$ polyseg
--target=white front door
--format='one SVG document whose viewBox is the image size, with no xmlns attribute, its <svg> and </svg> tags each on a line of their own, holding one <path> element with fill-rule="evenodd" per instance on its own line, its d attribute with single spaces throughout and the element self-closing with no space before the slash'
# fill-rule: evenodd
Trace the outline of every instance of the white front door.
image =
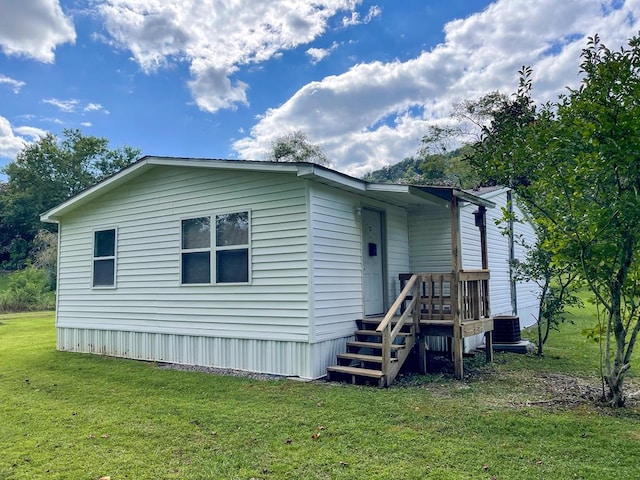
<svg viewBox="0 0 640 480">
<path fill-rule="evenodd" d="M 382 213 L 378 211 L 363 209 L 362 214 L 363 244 L 364 301 L 364 315 L 374 315 L 384 313 L 384 279 L 383 272 L 384 260 L 382 238 Z"/>
</svg>

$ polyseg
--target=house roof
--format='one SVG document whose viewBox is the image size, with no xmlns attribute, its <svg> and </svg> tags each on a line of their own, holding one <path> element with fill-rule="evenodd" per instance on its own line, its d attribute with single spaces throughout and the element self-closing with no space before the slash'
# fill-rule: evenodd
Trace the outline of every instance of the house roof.
<svg viewBox="0 0 640 480">
<path fill-rule="evenodd" d="M 215 159 L 145 156 L 126 168 L 78 194 L 41 215 L 41 221 L 56 223 L 63 216 L 114 189 L 155 168 L 170 166 L 259 172 L 286 173 L 355 193 L 374 199 L 405 207 L 448 204 L 454 197 L 467 202 L 488 207 L 496 206 L 491 201 L 453 187 L 370 183 L 317 164 Z"/>
</svg>

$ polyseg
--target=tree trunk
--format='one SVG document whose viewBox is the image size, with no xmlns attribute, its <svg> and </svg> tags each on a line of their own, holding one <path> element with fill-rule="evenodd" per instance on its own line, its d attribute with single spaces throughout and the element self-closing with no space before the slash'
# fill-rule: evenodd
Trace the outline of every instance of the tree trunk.
<svg viewBox="0 0 640 480">
<path fill-rule="evenodd" d="M 609 403 L 615 407 L 623 407 L 625 402 L 624 387 L 624 377 L 631 364 L 625 362 L 625 348 L 627 344 L 626 331 L 623 320 L 623 286 L 628 276 L 629 268 L 632 262 L 634 242 L 633 237 L 629 235 L 623 240 L 618 271 L 610 286 L 610 304 L 609 319 L 607 331 L 607 351 L 605 380 L 609 388 Z M 613 334 L 615 344 L 615 351 L 613 365 L 611 364 L 610 345 L 609 338 Z"/>
<path fill-rule="evenodd" d="M 545 280 L 542 291 L 540 294 L 538 309 L 538 320 L 537 324 L 538 342 L 537 355 L 542 357 L 543 353 L 543 345 L 546 341 L 546 337 L 548 336 L 549 328 L 549 319 L 546 317 L 544 305 L 549 287 L 550 280 L 548 276 L 545 276 Z M 542 327 L 542 322 L 545 318 L 547 323 L 546 328 L 546 332 L 547 333 L 543 334 Z"/>
</svg>

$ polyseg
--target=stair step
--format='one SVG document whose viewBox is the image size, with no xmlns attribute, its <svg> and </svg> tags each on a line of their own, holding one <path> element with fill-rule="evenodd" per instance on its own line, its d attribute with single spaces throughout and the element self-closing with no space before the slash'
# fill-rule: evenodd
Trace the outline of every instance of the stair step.
<svg viewBox="0 0 640 480">
<path fill-rule="evenodd" d="M 378 332 L 375 330 L 356 330 L 355 334 L 357 335 L 368 336 L 382 336 L 382 332 Z M 412 335 L 412 333 L 410 332 L 400 332 L 399 331 L 398 336 L 407 337 Z"/>
<path fill-rule="evenodd" d="M 352 346 L 361 348 L 365 348 L 382 349 L 382 343 L 358 341 L 351 341 L 347 342 L 347 346 Z M 391 350 L 397 350 L 405 348 L 405 345 L 401 344 L 391 344 L 390 346 Z"/>
<path fill-rule="evenodd" d="M 374 363 L 382 363 L 382 356 L 369 355 L 356 353 L 341 353 L 337 355 L 337 359 L 344 359 L 358 361 Z M 390 361 L 393 362 L 397 362 L 398 358 L 391 358 Z"/>
<path fill-rule="evenodd" d="M 363 376 L 374 378 L 381 378 L 385 375 L 379 370 L 368 369 L 355 367 L 345 366 L 332 366 L 327 368 L 327 370 L 332 372 Z"/>
<path fill-rule="evenodd" d="M 357 320 L 363 324 L 372 324 L 379 325 L 380 323 L 384 318 L 383 316 L 378 316 L 380 317 L 368 317 L 361 319 Z M 400 317 L 396 316 L 391 319 L 391 323 L 395 325 L 398 321 Z"/>
</svg>

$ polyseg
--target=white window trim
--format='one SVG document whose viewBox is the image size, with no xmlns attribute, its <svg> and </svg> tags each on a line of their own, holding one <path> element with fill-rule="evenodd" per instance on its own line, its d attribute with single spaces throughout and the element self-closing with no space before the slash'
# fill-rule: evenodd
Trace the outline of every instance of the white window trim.
<svg viewBox="0 0 640 480">
<path fill-rule="evenodd" d="M 208 214 L 191 215 L 187 217 L 181 217 L 179 223 L 179 282 L 180 286 L 191 287 L 214 286 L 227 286 L 248 285 L 252 285 L 252 211 L 248 208 L 243 209 L 237 209 L 218 211 Z M 217 246 L 216 223 L 216 216 L 223 215 L 246 212 L 248 217 L 248 243 L 243 245 L 221 246 Z M 247 248 L 248 256 L 248 263 L 247 267 L 248 275 L 248 282 L 217 282 L 217 257 L 216 253 L 220 251 L 238 250 Z M 182 249 L 182 221 L 189 220 L 203 217 L 209 217 L 210 221 L 210 246 L 206 248 Z M 200 252 L 210 252 L 210 283 L 183 283 L 183 264 L 182 257 L 183 253 L 197 253 Z"/>
<path fill-rule="evenodd" d="M 103 228 L 97 228 L 92 231 L 91 254 L 91 288 L 94 289 L 102 290 L 117 289 L 118 254 L 119 234 L 117 227 L 107 227 Z M 95 257 L 95 250 L 96 232 L 110 231 L 108 230 L 114 230 L 114 255 L 105 257 Z M 94 278 L 95 270 L 95 262 L 101 260 L 112 260 L 114 261 L 113 285 L 94 285 L 95 277 Z"/>
</svg>

